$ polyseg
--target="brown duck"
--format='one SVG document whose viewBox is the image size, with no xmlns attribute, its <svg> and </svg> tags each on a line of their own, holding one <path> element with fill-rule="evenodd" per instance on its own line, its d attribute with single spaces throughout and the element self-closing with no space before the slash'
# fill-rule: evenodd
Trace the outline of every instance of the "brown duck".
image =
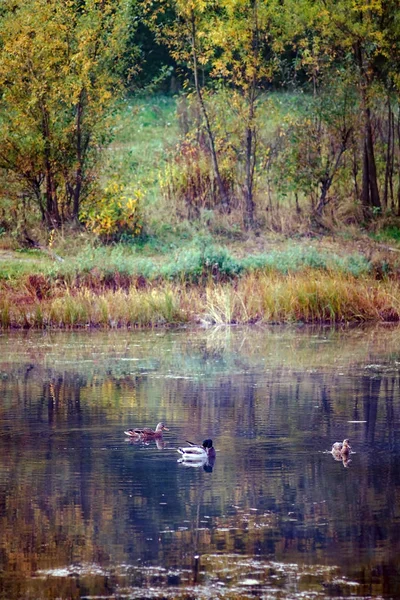
<svg viewBox="0 0 400 600">
<path fill-rule="evenodd" d="M 344 438 L 343 442 L 335 442 L 332 447 L 332 453 L 335 454 L 343 456 L 347 456 L 349 455 L 351 450 L 351 446 L 349 440 Z"/>
<path fill-rule="evenodd" d="M 142 438 L 151 439 L 158 438 L 162 437 L 164 431 L 168 431 L 168 429 L 163 422 L 159 422 L 154 430 L 150 428 L 143 428 L 129 429 L 124 432 L 127 436 L 135 438 Z"/>
</svg>

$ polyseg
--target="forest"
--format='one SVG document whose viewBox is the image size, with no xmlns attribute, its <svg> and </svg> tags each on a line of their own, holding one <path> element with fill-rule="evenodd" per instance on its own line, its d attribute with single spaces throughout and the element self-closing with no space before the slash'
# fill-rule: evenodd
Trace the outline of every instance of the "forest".
<svg viewBox="0 0 400 600">
<path fill-rule="evenodd" d="M 73 219 L 95 229 L 101 227 L 103 181 L 100 175 L 101 153 L 112 141 L 113 117 L 120 97 L 146 92 L 151 95 L 165 90 L 178 94 L 182 134 L 164 176 L 168 178 L 167 201 L 190 219 L 204 210 L 228 211 L 239 210 L 244 228 L 253 228 L 284 206 L 318 219 L 328 212 L 337 218 L 359 221 L 400 211 L 399 161 L 400 127 L 398 99 L 400 83 L 400 9 L 396 1 L 263 0 L 156 0 L 101 0 L 77 1 L 35 0 L 29 4 L 16 0 L 6 0 L 1 9 L 0 111 L 2 227 L 15 226 L 15 219 L 39 219 L 51 230 Z M 138 191 L 113 216 L 134 237 L 141 228 L 134 214 Z M 292 93 L 294 108 L 277 117 L 274 96 L 278 90 Z M 121 190 L 109 194 L 109 203 L 120 202 Z"/>
<path fill-rule="evenodd" d="M 38 250 L 41 258 L 26 265 L 3 263 L 3 279 L 40 272 L 47 282 L 30 282 L 37 300 L 47 293 L 53 267 L 39 265 L 40 260 L 65 261 L 78 256 L 92 287 L 99 269 L 105 283 L 104 263 L 113 274 L 113 290 L 144 280 L 229 280 L 243 273 L 274 269 L 286 273 L 300 264 L 310 268 L 338 270 L 356 276 L 369 271 L 376 280 L 397 272 L 400 206 L 400 7 L 395 0 L 34 0 L 3 0 L 0 10 L 0 245 L 3 251 Z M 339 242 L 320 251 L 313 248 L 287 249 L 278 257 L 265 253 L 265 241 L 275 235 L 305 239 L 334 236 Z M 77 265 L 55 269 L 67 271 L 73 288 L 77 283 Z M 397 319 L 398 308 L 385 303 L 382 314 Z M 128 266 L 127 251 L 136 255 L 136 267 Z M 169 263 L 172 250 L 185 249 Z M 149 254 L 162 256 L 149 264 Z M 340 255 L 349 240 L 358 242 L 350 246 Z M 249 320 L 258 320 L 258 308 Z"/>
</svg>

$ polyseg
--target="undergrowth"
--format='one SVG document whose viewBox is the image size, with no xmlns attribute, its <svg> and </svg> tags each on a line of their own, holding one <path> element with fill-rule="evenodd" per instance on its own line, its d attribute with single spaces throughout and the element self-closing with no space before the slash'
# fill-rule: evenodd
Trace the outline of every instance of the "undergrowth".
<svg viewBox="0 0 400 600">
<path fill-rule="evenodd" d="M 90 278 L 105 282 L 125 278 L 143 278 L 147 281 L 161 280 L 194 283 L 206 282 L 209 278 L 214 281 L 228 281 L 248 273 L 262 271 L 286 274 L 299 272 L 309 268 L 346 274 L 358 277 L 369 272 L 371 268 L 370 264 L 362 255 L 354 254 L 343 257 L 311 247 L 303 248 L 294 246 L 282 251 L 273 251 L 267 254 L 252 255 L 242 258 L 235 257 L 225 248 L 202 242 L 201 244 L 177 251 L 171 255 L 154 258 L 142 256 L 122 246 L 117 246 L 111 249 L 103 247 L 86 249 L 74 258 L 64 263 L 51 265 L 46 274 L 52 279 L 63 279 L 75 284 L 77 278 L 84 281 Z"/>
</svg>

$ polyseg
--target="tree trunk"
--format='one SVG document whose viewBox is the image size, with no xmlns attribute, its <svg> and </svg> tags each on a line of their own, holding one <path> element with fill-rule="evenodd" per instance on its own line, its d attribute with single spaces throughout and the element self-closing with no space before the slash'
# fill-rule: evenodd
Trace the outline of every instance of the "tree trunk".
<svg viewBox="0 0 400 600">
<path fill-rule="evenodd" d="M 254 142 L 253 140 L 255 133 L 250 125 L 246 130 L 246 170 L 245 193 L 246 206 L 245 211 L 245 225 L 246 229 L 252 229 L 254 226 L 254 212 L 255 206 L 253 196 L 254 168 Z"/>
<path fill-rule="evenodd" d="M 398 178 L 398 182 L 397 201 L 397 215 L 400 216 L 400 170 L 399 168 Z M 400 149 L 400 106 L 398 110 L 397 125 L 397 133 L 399 149 Z"/>
<path fill-rule="evenodd" d="M 254 216 L 255 206 L 253 194 L 254 188 L 254 174 L 256 158 L 256 133 L 254 125 L 255 99 L 255 82 L 253 82 L 253 88 L 250 92 L 249 103 L 249 107 L 248 124 L 246 128 L 246 161 L 245 170 L 246 174 L 245 183 L 245 199 L 246 203 L 245 208 L 245 218 L 244 220 L 246 229 L 250 229 L 254 228 Z"/>
<path fill-rule="evenodd" d="M 77 165 L 75 176 L 75 184 L 73 196 L 73 205 L 72 218 L 78 221 L 80 204 L 80 198 L 82 186 L 83 172 L 83 164 L 82 141 L 82 128 L 83 106 L 82 92 L 81 91 L 80 100 L 77 106 L 76 125 L 76 143 Z"/>
<path fill-rule="evenodd" d="M 54 176 L 51 161 L 51 142 L 50 135 L 49 118 L 47 110 L 44 104 L 42 106 L 42 133 L 44 141 L 44 160 L 45 180 L 46 192 L 45 190 L 46 206 L 46 224 L 48 228 L 58 228 L 61 223 L 58 206 L 57 196 L 55 187 Z"/>
<path fill-rule="evenodd" d="M 389 190 L 390 202 L 391 210 L 394 211 L 395 207 L 394 196 L 394 192 L 393 175 L 394 171 L 395 149 L 395 126 L 394 113 L 392 109 L 391 112 L 389 125 L 390 131 L 390 136 L 391 144 L 390 142 L 389 161 Z"/>
<path fill-rule="evenodd" d="M 254 216 L 255 206 L 253 194 L 254 186 L 254 175 L 256 160 L 256 141 L 255 118 L 256 84 L 256 68 L 258 61 L 259 46 L 258 33 L 258 25 L 257 0 L 254 0 L 253 5 L 252 36 L 252 56 L 254 61 L 254 65 L 252 78 L 249 84 L 248 107 L 248 121 L 246 129 L 246 162 L 245 169 L 246 173 L 245 186 L 245 198 L 246 202 L 244 223 L 247 230 L 254 228 Z"/>
<path fill-rule="evenodd" d="M 202 114 L 205 122 L 209 145 L 212 161 L 214 174 L 221 199 L 222 204 L 226 210 L 229 209 L 229 199 L 224 186 L 220 173 L 214 138 L 208 114 L 204 101 L 199 81 L 198 72 L 198 67 L 196 41 L 196 23 L 194 14 L 192 11 L 191 24 L 191 41 L 192 47 L 193 69 L 196 93 Z"/>
<path fill-rule="evenodd" d="M 366 143 L 365 145 L 368 163 L 368 178 L 370 198 L 370 203 L 373 208 L 381 208 L 381 204 L 379 194 L 377 177 L 376 164 L 374 154 L 374 148 L 372 128 L 370 108 L 367 106 L 366 113 Z"/>
<path fill-rule="evenodd" d="M 387 129 L 387 133 L 386 140 L 382 141 L 386 142 L 386 164 L 385 173 L 384 190 L 382 202 L 383 209 L 387 209 L 389 202 L 390 173 L 391 158 L 392 136 L 392 115 L 390 99 L 388 96 L 388 112 Z"/>
<path fill-rule="evenodd" d="M 315 212 L 316 215 L 321 216 L 324 208 L 328 202 L 328 192 L 331 186 L 336 173 L 340 165 L 342 157 L 347 150 L 349 138 L 352 132 L 352 128 L 342 130 L 342 139 L 341 144 L 336 156 L 328 157 L 327 160 L 324 176 L 320 179 L 321 189 L 321 193 Z M 332 151 L 334 153 L 334 147 Z"/>
<path fill-rule="evenodd" d="M 355 202 L 359 202 L 360 196 L 358 181 L 358 159 L 355 139 L 353 135 L 352 145 L 353 149 L 352 156 L 352 168 L 354 188 L 354 198 Z"/>
<path fill-rule="evenodd" d="M 368 93 L 369 83 L 367 69 L 367 65 L 364 64 L 364 53 L 359 43 L 355 47 L 356 58 L 360 73 L 360 85 L 362 112 L 364 120 L 363 163 L 361 198 L 364 214 L 367 219 L 371 217 L 374 209 L 380 209 L 381 205 L 378 186 L 376 166 L 374 152 L 374 146 L 371 117 L 371 112 L 369 104 Z"/>
<path fill-rule="evenodd" d="M 370 218 L 373 211 L 373 209 L 380 209 L 381 205 L 378 188 L 376 166 L 374 154 L 374 149 L 370 109 L 367 107 L 364 111 L 365 122 L 364 127 L 363 163 L 362 183 L 361 196 L 361 200 L 366 218 Z"/>
</svg>

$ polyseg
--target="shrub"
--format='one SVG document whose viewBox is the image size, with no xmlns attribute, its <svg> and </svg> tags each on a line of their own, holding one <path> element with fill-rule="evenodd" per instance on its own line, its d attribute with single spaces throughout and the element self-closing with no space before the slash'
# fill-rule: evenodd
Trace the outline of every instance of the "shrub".
<svg viewBox="0 0 400 600">
<path fill-rule="evenodd" d="M 139 206 L 142 194 L 139 190 L 135 190 L 132 195 L 126 195 L 124 186 L 113 181 L 105 190 L 100 200 L 95 203 L 93 207 L 86 211 L 82 211 L 80 215 L 81 220 L 89 230 L 96 234 L 103 242 L 117 241 L 124 237 L 136 237 L 141 233 L 142 229 Z"/>
<path fill-rule="evenodd" d="M 161 277 L 171 280 L 176 279 L 180 279 L 195 282 L 210 278 L 215 281 L 222 281 L 234 278 L 239 275 L 243 271 L 243 267 L 239 261 L 231 256 L 226 249 L 212 246 L 202 249 L 192 249 L 180 254 L 175 261 L 166 264 L 160 271 Z"/>
</svg>

